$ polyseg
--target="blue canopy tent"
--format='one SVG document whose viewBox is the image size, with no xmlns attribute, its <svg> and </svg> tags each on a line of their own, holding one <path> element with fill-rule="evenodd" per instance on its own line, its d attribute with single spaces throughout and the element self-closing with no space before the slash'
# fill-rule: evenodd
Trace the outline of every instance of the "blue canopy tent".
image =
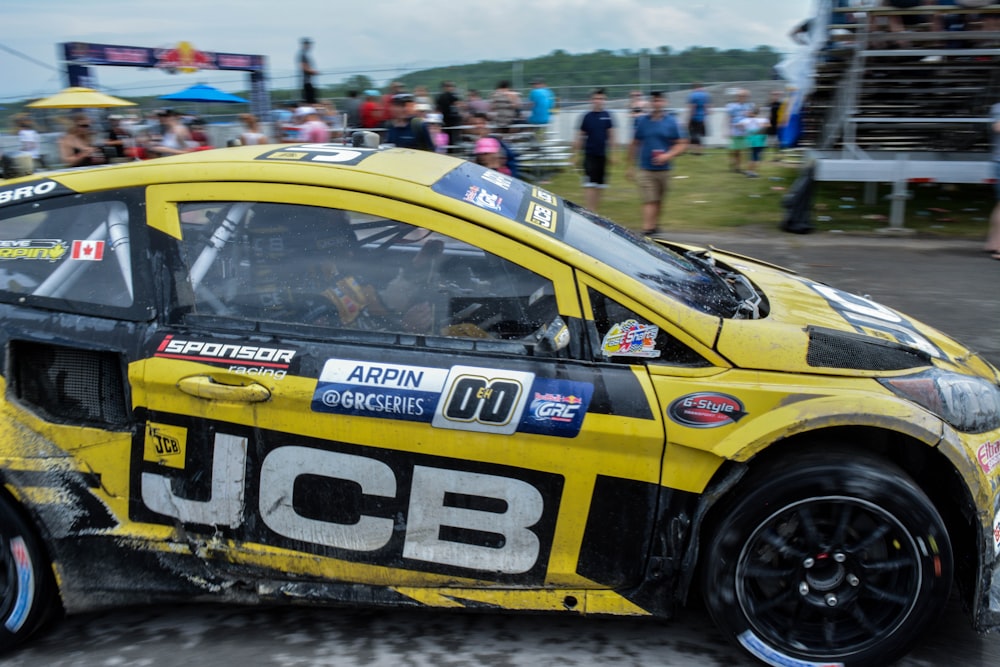
<svg viewBox="0 0 1000 667">
<path fill-rule="evenodd" d="M 206 84 L 199 83 L 177 92 L 160 96 L 160 99 L 171 101 L 184 102 L 213 103 L 248 103 L 249 101 L 240 97 L 223 91 Z"/>
</svg>

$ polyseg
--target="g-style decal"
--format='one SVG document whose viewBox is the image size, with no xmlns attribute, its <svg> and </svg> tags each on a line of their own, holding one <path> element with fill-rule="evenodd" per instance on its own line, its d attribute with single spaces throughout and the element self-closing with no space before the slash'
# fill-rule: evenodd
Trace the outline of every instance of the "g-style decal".
<svg viewBox="0 0 1000 667">
<path fill-rule="evenodd" d="M 712 392 L 700 392 L 683 396 L 674 400 L 668 407 L 667 414 L 671 420 L 679 424 L 695 428 L 713 428 L 727 425 L 737 422 L 747 414 L 741 401 L 733 396 Z"/>
</svg>

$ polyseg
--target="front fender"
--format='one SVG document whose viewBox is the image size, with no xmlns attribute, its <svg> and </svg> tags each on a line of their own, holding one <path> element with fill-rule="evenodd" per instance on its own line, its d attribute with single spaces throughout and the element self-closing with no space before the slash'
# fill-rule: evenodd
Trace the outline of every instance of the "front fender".
<svg viewBox="0 0 1000 667">
<path fill-rule="evenodd" d="M 742 424 L 713 445 L 710 451 L 720 458 L 742 462 L 749 460 L 775 441 L 811 431 L 838 426 L 869 427 L 900 433 L 931 446 L 936 446 L 942 438 L 945 426 L 940 419 L 923 409 L 895 397 L 877 394 L 846 396 L 841 394 L 833 396 L 804 396 L 773 409 L 766 414 Z"/>
</svg>

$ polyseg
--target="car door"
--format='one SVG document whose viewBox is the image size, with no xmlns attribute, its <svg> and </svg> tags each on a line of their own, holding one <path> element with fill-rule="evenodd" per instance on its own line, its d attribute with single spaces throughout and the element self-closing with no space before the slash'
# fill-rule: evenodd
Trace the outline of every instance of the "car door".
<svg viewBox="0 0 1000 667">
<path fill-rule="evenodd" d="M 702 492 L 723 461 L 704 445 L 719 434 L 709 429 L 736 424 L 744 415 L 743 402 L 718 390 L 720 378 L 726 377 L 729 364 L 664 314 L 652 309 L 635 295 L 627 294 L 592 276 L 581 274 L 579 278 L 581 295 L 593 346 L 590 351 L 592 358 L 610 364 L 627 364 L 638 373 L 648 373 L 658 400 L 656 411 L 665 418 L 666 444 L 663 457 L 661 482 L 663 487 L 680 493 L 697 494 Z M 683 306 L 675 303 L 672 307 L 683 313 Z M 676 499 L 678 508 L 684 506 L 684 499 Z M 700 437 L 690 438 L 691 432 L 700 433 Z M 701 317 L 701 327 L 707 318 Z"/>
<path fill-rule="evenodd" d="M 150 340 L 138 398 L 149 436 L 136 457 L 134 516 L 146 522 L 178 527 L 177 538 L 207 545 L 225 537 L 226 558 L 210 562 L 216 572 L 254 571 L 393 587 L 398 591 L 447 586 L 471 589 L 497 586 L 597 589 L 626 586 L 639 580 L 649 545 L 663 446 L 663 423 L 645 370 L 590 361 L 574 274 L 565 264 L 474 224 L 401 201 L 322 188 L 249 184 L 155 186 L 149 189 L 149 209 L 161 215 L 163 253 L 176 262 L 173 304 L 165 309 L 163 327 Z M 504 606 L 535 606 L 515 596 L 504 598 Z"/>
</svg>

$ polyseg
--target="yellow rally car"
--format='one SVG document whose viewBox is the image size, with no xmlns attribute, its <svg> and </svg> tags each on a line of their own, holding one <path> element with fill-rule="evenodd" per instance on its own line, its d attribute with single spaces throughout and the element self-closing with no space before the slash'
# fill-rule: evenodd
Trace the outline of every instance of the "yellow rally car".
<svg viewBox="0 0 1000 667">
<path fill-rule="evenodd" d="M 282 600 L 670 617 L 698 593 L 725 634 L 771 665 L 884 665 L 904 653 L 939 612 L 955 583 L 980 631 L 1000 625 L 998 485 L 1000 478 L 1000 376 L 987 362 L 941 334 L 876 303 L 745 257 L 650 241 L 529 184 L 451 157 L 400 149 L 366 149 L 322 144 L 233 148 L 108 168 L 36 175 L 0 184 L 0 333 L 3 349 L 0 454 L 1 646 L 11 648 L 51 614 L 155 599 Z"/>
</svg>

